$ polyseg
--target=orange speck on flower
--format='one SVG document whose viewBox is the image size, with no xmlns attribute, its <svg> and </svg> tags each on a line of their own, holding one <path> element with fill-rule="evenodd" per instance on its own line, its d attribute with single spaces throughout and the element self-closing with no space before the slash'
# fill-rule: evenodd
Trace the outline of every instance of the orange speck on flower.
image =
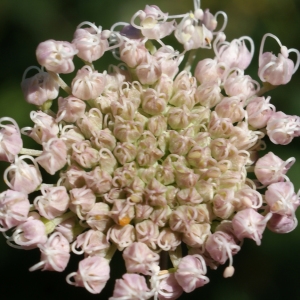
<svg viewBox="0 0 300 300">
<path fill-rule="evenodd" d="M 129 224 L 131 219 L 127 216 L 119 220 L 119 225 L 124 226 L 128 224 Z"/>
</svg>

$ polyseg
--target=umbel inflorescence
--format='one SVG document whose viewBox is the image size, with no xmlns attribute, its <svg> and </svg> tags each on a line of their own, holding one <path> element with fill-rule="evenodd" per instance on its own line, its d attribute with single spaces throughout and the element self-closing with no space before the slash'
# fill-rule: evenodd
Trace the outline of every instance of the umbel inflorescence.
<svg viewBox="0 0 300 300">
<path fill-rule="evenodd" d="M 69 284 L 86 288 L 90 293 L 100 293 L 110 276 L 110 261 L 116 251 L 121 251 L 128 272 L 121 279 L 117 279 L 111 300 L 125 299 L 177 299 L 183 291 L 188 293 L 210 281 L 206 276 L 207 266 L 213 269 L 228 262 L 223 277 L 233 276 L 233 257 L 241 248 L 244 238 L 253 239 L 259 246 L 266 226 L 273 232 L 284 233 L 292 231 L 297 225 L 295 211 L 300 203 L 299 197 L 286 174 L 295 161 L 294 157 L 284 161 L 271 152 L 259 158 L 259 151 L 265 149 L 265 135 L 275 144 L 286 145 L 295 137 L 300 135 L 300 118 L 276 110 L 265 93 L 279 85 L 288 83 L 299 65 L 299 51 L 283 46 L 277 37 L 268 33 L 263 37 L 259 52 L 258 74 L 261 84 L 244 73 L 254 55 L 254 42 L 247 36 L 228 42 L 223 32 L 228 19 L 224 11 L 213 14 L 200 8 L 200 1 L 194 0 L 194 12 L 173 16 L 163 12 L 156 6 L 149 6 L 135 13 L 129 23 L 117 23 L 108 31 L 89 22 L 83 22 L 77 27 L 72 42 L 48 40 L 38 45 L 36 52 L 37 60 L 41 67 L 31 67 L 26 70 L 22 82 L 22 90 L 26 101 L 37 106 L 37 111 L 32 111 L 30 117 L 35 125 L 20 129 L 13 119 L 6 117 L 0 118 L 0 159 L 11 163 L 4 173 L 4 179 L 9 189 L 0 194 L 0 229 L 11 246 L 27 250 L 37 248 L 41 250 L 41 260 L 29 270 L 39 269 L 62 272 L 67 266 L 71 253 L 83 256 L 76 271 L 66 276 Z M 93 63 L 102 57 L 106 51 L 111 51 L 118 64 L 101 73 L 95 70 Z M 76 54 L 83 62 L 69 86 L 59 75 L 75 72 L 73 60 Z M 212 48 L 216 57 L 194 62 L 195 51 L 200 48 Z M 42 150 L 24 149 L 20 133 L 30 137 L 42 146 Z M 279 47 L 279 55 L 264 51 L 266 38 L 277 40 Z M 181 53 L 161 40 L 172 33 L 183 47 Z M 40 172 L 40 167 L 53 176 L 55 184 L 44 182 Z M 159 266 L 159 260 L 169 254 L 173 266 Z M 288 57 L 291 51 L 296 54 L 296 63 Z M 57 109 L 51 109 L 52 103 L 57 98 Z M 193 76 L 190 72 L 193 61 L 196 65 Z M 31 78 L 26 75 L 33 69 L 36 73 Z M 179 68 L 186 55 L 186 65 Z M 224 19 L 219 26 L 217 20 Z"/>
</svg>

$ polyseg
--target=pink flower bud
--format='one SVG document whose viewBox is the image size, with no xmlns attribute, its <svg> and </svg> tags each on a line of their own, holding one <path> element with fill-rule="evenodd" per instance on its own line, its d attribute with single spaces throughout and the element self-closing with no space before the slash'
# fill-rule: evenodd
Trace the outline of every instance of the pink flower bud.
<svg viewBox="0 0 300 300">
<path fill-rule="evenodd" d="M 166 74 L 169 78 L 173 79 L 178 72 L 179 68 L 178 67 L 181 62 L 183 58 L 183 56 L 179 56 L 179 55 L 178 51 L 176 51 L 170 46 L 164 46 L 160 48 L 154 53 L 154 55 L 157 59 L 160 65 L 162 72 L 162 74 Z M 161 88 L 160 91 L 162 91 Z"/>
<path fill-rule="evenodd" d="M 160 233 L 157 239 L 157 245 L 164 251 L 175 251 L 177 247 L 181 244 L 181 234 L 177 232 L 172 231 L 170 228 L 163 228 Z"/>
<path fill-rule="evenodd" d="M 260 214 L 251 208 L 248 208 L 243 210 L 236 213 L 232 220 L 232 224 L 234 231 L 235 236 L 240 240 L 242 240 L 245 238 L 250 238 L 255 241 L 257 245 L 260 245 L 261 243 L 262 234 L 265 229 L 267 222 L 271 218 L 272 214 L 270 213 L 265 216 Z"/>
<path fill-rule="evenodd" d="M 136 74 L 141 84 L 150 85 L 154 84 L 159 78 L 160 77 L 162 73 L 160 65 L 157 61 L 155 57 L 154 57 L 149 54 L 145 62 L 143 62 L 136 67 Z"/>
<path fill-rule="evenodd" d="M 48 100 L 53 100 L 58 96 L 59 88 L 58 83 L 54 80 L 52 76 L 36 67 L 30 67 L 25 70 L 22 80 L 21 86 L 24 97 L 27 102 L 35 105 L 40 106 Z M 25 78 L 29 70 L 34 68 L 38 70 L 37 74 L 29 78 Z"/>
<path fill-rule="evenodd" d="M 106 128 L 104 129 L 99 131 L 95 133 L 96 135 L 91 137 L 91 140 L 90 138 L 93 147 L 99 150 L 102 148 L 106 148 L 110 150 L 111 152 L 116 146 L 116 139 L 110 129 Z"/>
<path fill-rule="evenodd" d="M 154 115 L 159 115 L 162 113 L 166 110 L 167 103 L 164 97 L 164 94 L 160 93 L 159 93 L 155 90 L 151 88 L 148 88 L 143 92 L 142 97 L 142 108 L 147 114 Z"/>
<path fill-rule="evenodd" d="M 202 247 L 207 239 L 211 234 L 210 228 L 211 228 L 209 224 L 205 223 L 207 224 L 192 224 L 188 232 L 183 233 L 183 236 L 182 241 L 191 247 L 198 248 Z"/>
<path fill-rule="evenodd" d="M 97 294 L 101 292 L 109 278 L 110 269 L 108 261 L 104 257 L 94 256 L 92 257 L 88 257 L 80 261 L 78 271 L 73 273 L 69 274 L 66 279 L 69 284 L 81 287 L 85 287 L 89 292 L 93 294 Z M 75 282 L 72 282 L 69 278 L 74 277 Z"/>
<path fill-rule="evenodd" d="M 50 220 L 62 215 L 68 209 L 69 203 L 69 196 L 67 192 L 65 187 L 61 186 L 55 187 L 48 186 L 42 183 L 41 189 L 42 195 L 35 198 L 34 203 L 35 208 L 39 211 L 40 215 L 44 217 L 49 220 Z"/>
<path fill-rule="evenodd" d="M 41 268 L 43 272 L 44 270 L 61 272 L 64 271 L 68 263 L 70 256 L 70 246 L 68 241 L 60 232 L 54 232 L 49 238 L 45 244 L 37 245 L 40 249 L 41 253 L 41 261 L 35 265 L 30 268 L 29 271 L 34 271 Z"/>
<path fill-rule="evenodd" d="M 170 216 L 169 223 L 171 230 L 181 232 L 188 232 L 190 228 L 191 224 L 197 223 L 196 222 L 198 215 L 198 213 L 195 207 L 192 206 L 182 205 L 180 206 L 174 210 L 172 212 Z"/>
<path fill-rule="evenodd" d="M 67 172 L 61 172 L 61 177 L 60 184 L 63 185 L 69 190 L 73 188 L 81 188 L 86 184 L 84 179 L 86 172 L 82 169 L 77 166 L 73 165 L 72 165 L 65 171 Z"/>
<path fill-rule="evenodd" d="M 119 116 L 126 120 L 133 120 L 135 115 L 135 113 L 138 107 L 137 106 L 131 99 L 128 99 L 124 97 L 120 97 L 117 101 L 113 101 L 111 104 L 111 109 L 113 116 Z"/>
<path fill-rule="evenodd" d="M 270 152 L 263 156 L 264 157 L 259 158 L 255 165 L 254 171 L 257 178 L 263 185 L 270 185 L 268 184 L 284 181 L 284 179 L 287 179 L 285 175 L 290 168 L 294 163 L 295 162 L 295 158 L 290 158 L 286 161 L 285 162 L 282 160 L 277 156 L 271 152 Z"/>
<path fill-rule="evenodd" d="M 137 121 L 133 121 L 125 120 L 118 116 L 115 119 L 115 124 L 114 128 L 113 133 L 116 138 L 122 142 L 133 142 L 135 141 L 142 135 L 143 131 L 143 125 L 141 122 Z"/>
<path fill-rule="evenodd" d="M 62 41 L 48 40 L 39 44 L 36 50 L 37 61 L 48 70 L 57 73 L 61 73 L 65 74 L 70 73 L 74 71 L 73 57 L 78 51 L 74 46 L 68 42 Z"/>
<path fill-rule="evenodd" d="M 175 273 L 169 273 L 169 274 L 158 276 L 159 280 L 158 293 L 158 299 L 161 300 L 174 300 L 179 298 L 183 292 L 182 288 L 178 283 L 175 277 Z"/>
<path fill-rule="evenodd" d="M 284 46 L 283 46 L 278 38 L 272 34 L 269 33 L 264 35 L 261 43 L 259 57 L 259 66 L 258 75 L 260 79 L 264 82 L 268 82 L 273 85 L 277 85 L 286 84 L 290 81 L 292 76 L 296 71 L 299 67 L 300 57 L 299 51 L 295 49 L 288 49 Z M 266 39 L 268 36 L 274 38 L 277 42 L 279 44 L 281 53 L 279 53 L 277 57 L 270 52 L 263 53 L 264 44 Z M 290 52 L 295 52 L 297 56 L 297 61 L 295 66 L 294 62 L 288 58 Z"/>
<path fill-rule="evenodd" d="M 134 206 L 128 203 L 130 202 L 123 200 L 118 199 L 114 201 L 113 206 L 110 213 L 111 218 L 115 221 L 115 223 L 119 225 L 124 226 L 130 223 L 133 218 L 134 218 L 135 214 L 134 210 Z"/>
<path fill-rule="evenodd" d="M 177 271 L 175 273 L 175 277 L 177 281 L 186 293 L 190 293 L 195 289 L 204 285 L 208 283 L 209 279 L 205 275 L 207 270 L 205 262 L 202 256 L 197 254 L 193 255 L 188 255 L 182 258 L 179 263 Z"/>
<path fill-rule="evenodd" d="M 82 188 L 75 188 L 71 190 L 70 191 L 70 209 L 75 212 L 76 212 L 78 216 L 80 219 L 84 219 L 82 215 L 86 215 L 93 207 L 96 201 L 96 197 L 92 190 L 88 188 L 84 187 Z"/>
<path fill-rule="evenodd" d="M 21 192 L 11 190 L 7 190 L 0 194 L 0 226 L 1 224 L 0 231 L 3 232 L 26 221 L 28 216 L 30 205 L 27 195 Z"/>
<path fill-rule="evenodd" d="M 142 63 L 146 61 L 148 55 L 148 51 L 145 46 L 145 42 L 144 41 L 134 40 L 128 40 L 126 37 L 124 42 L 120 47 L 120 56 L 121 60 L 125 62 L 130 68 L 134 68 Z"/>
<path fill-rule="evenodd" d="M 198 86 L 198 87 L 195 93 L 195 97 L 196 103 L 198 103 L 205 107 L 211 108 L 218 104 L 223 98 L 223 96 L 221 93 L 221 89 L 218 83 L 213 81 L 207 81 L 209 82 L 205 82 Z"/>
<path fill-rule="evenodd" d="M 77 119 L 84 116 L 84 113 L 86 108 L 86 104 L 81 100 L 73 96 L 69 96 L 65 98 L 61 97 L 58 98 L 58 104 L 57 121 L 59 121 L 63 120 L 69 123 L 75 123 Z"/>
<path fill-rule="evenodd" d="M 271 96 L 266 99 L 263 97 L 256 97 L 248 104 L 246 110 L 247 110 L 248 118 L 248 123 L 255 128 L 259 128 L 258 129 L 262 128 L 266 126 L 268 121 L 273 114 L 276 110 L 275 106 L 269 103 Z"/>
<path fill-rule="evenodd" d="M 107 232 L 107 231 L 112 224 L 112 220 L 109 215 L 110 208 L 107 204 L 102 202 L 99 202 L 94 204 L 91 210 L 86 214 L 85 219 L 87 223 L 92 229 L 101 231 L 102 232 Z"/>
<path fill-rule="evenodd" d="M 126 163 L 133 161 L 135 158 L 137 153 L 137 149 L 135 145 L 131 143 L 127 142 L 123 142 L 125 143 L 117 143 L 117 145 L 114 150 L 114 155 L 117 159 L 120 164 L 123 165 Z"/>
<path fill-rule="evenodd" d="M 83 100 L 95 99 L 96 98 L 103 92 L 105 85 L 105 76 L 97 71 L 93 71 L 91 67 L 89 66 L 85 66 L 78 70 L 78 71 L 75 77 L 72 81 L 71 87 L 72 89 L 72 94 L 76 97 Z"/>
<path fill-rule="evenodd" d="M 81 142 L 77 142 L 77 143 L 72 145 L 72 151 L 73 149 L 72 155 L 72 159 L 74 159 L 78 164 L 84 168 L 89 169 L 90 169 L 94 167 L 98 164 L 100 158 L 99 155 L 99 151 L 91 147 L 90 142 L 87 140 Z"/>
<path fill-rule="evenodd" d="M 111 300 L 117 300 L 122 299 L 127 300 L 132 299 L 150 299 L 150 298 L 152 294 L 147 286 L 145 278 L 143 276 L 136 274 L 127 274 L 127 273 L 122 276 L 123 279 L 117 279 L 115 283 L 114 291 L 113 292 L 113 296 L 108 299 Z"/>
<path fill-rule="evenodd" d="M 85 175 L 85 179 L 87 187 L 89 188 L 96 194 L 102 195 L 110 190 L 112 186 L 112 178 L 110 174 L 100 169 L 100 167 L 96 167 L 91 171 L 86 173 Z"/>
<path fill-rule="evenodd" d="M 227 118 L 231 119 L 232 123 L 234 123 L 239 122 L 243 120 L 245 115 L 245 110 L 244 110 L 242 101 L 237 97 L 230 97 L 228 98 L 226 97 L 222 99 L 222 100 L 215 108 L 215 110 L 219 117 L 223 118 Z"/>
<path fill-rule="evenodd" d="M 287 182 L 281 182 L 273 183 L 269 185 L 267 190 L 265 193 L 265 200 L 270 207 L 270 211 L 277 214 L 284 215 L 294 215 L 296 209 L 300 204 L 299 198 L 294 191 L 294 185 L 289 181 Z"/>
<path fill-rule="evenodd" d="M 20 135 L 20 131 L 18 125 L 13 119 L 6 117 L 0 119 L 0 161 L 5 161 L 12 162 L 15 160 L 15 156 L 20 152 L 23 146 L 23 142 Z M 1 123 L 4 121 L 9 121 L 14 124 L 12 125 L 5 125 Z"/>
<path fill-rule="evenodd" d="M 257 93 L 260 87 L 259 83 L 251 78 L 249 75 L 243 75 L 243 71 L 239 70 L 238 68 L 236 73 L 235 71 L 225 78 L 224 85 L 224 89 L 227 95 L 230 96 L 238 96 L 241 100 L 245 100 L 249 98 L 256 93 Z"/>
<path fill-rule="evenodd" d="M 136 240 L 134 226 L 130 224 L 128 224 L 124 226 L 118 225 L 114 225 L 114 226 L 110 228 L 109 233 L 107 234 L 109 238 L 112 242 L 116 244 L 119 251 L 122 251 L 130 245 Z"/>
<path fill-rule="evenodd" d="M 127 272 L 132 273 L 140 273 L 146 275 L 151 275 L 154 267 L 158 266 L 159 260 L 159 255 L 148 248 L 144 243 L 140 242 L 135 242 L 130 245 L 124 250 L 122 255 L 126 266 Z"/>
<path fill-rule="evenodd" d="M 198 81 L 202 84 L 205 83 L 214 82 L 218 82 L 218 80 L 223 78 L 224 73 L 224 69 L 223 64 L 219 63 L 216 59 L 207 58 L 202 60 L 198 62 L 194 72 L 194 75 Z"/>
<path fill-rule="evenodd" d="M 267 224 L 268 229 L 276 233 L 288 233 L 294 230 L 298 224 L 298 221 L 295 215 L 283 215 L 274 213 Z"/>
<path fill-rule="evenodd" d="M 67 147 L 64 142 L 64 141 L 58 138 L 52 138 L 47 142 L 43 142 L 43 151 L 41 155 L 35 159 L 49 174 L 53 175 L 59 170 L 63 168 L 67 162 Z"/>
<path fill-rule="evenodd" d="M 33 157 L 26 155 L 22 155 L 24 156 L 16 157 L 15 163 L 10 165 L 4 172 L 4 180 L 9 187 L 13 190 L 27 194 L 31 193 L 37 189 L 42 182 L 42 178 L 37 164 Z M 25 162 L 24 159 L 28 159 L 32 161 L 34 165 L 30 164 L 30 165 Z M 8 182 L 7 176 L 11 179 Z"/>
<path fill-rule="evenodd" d="M 33 111 L 30 113 L 30 117 L 35 124 L 33 128 L 27 127 L 24 128 L 20 131 L 24 134 L 29 136 L 33 139 L 38 143 L 41 144 L 44 142 L 46 142 L 52 138 L 57 136 L 59 132 L 58 124 L 57 123 L 54 119 L 54 118 L 40 111 L 37 112 Z"/>
<path fill-rule="evenodd" d="M 83 233 L 77 236 L 76 240 L 72 245 L 72 250 L 74 253 L 79 255 L 84 253 L 89 256 L 105 257 L 110 246 L 110 244 L 107 239 L 106 235 L 99 231 L 90 229 L 90 230 L 86 231 Z M 77 251 L 79 250 L 75 249 L 80 247 L 82 251 Z"/>
<path fill-rule="evenodd" d="M 156 224 L 151 220 L 145 220 L 135 225 L 136 235 L 137 240 L 138 242 L 142 242 L 149 247 L 149 248 L 154 250 L 157 249 L 157 239 L 159 235 L 159 228 L 157 224 Z"/>
<path fill-rule="evenodd" d="M 104 52 L 108 49 L 109 46 L 108 42 L 103 33 L 103 31 L 101 35 L 102 28 L 100 27 L 97 28 L 95 25 L 89 22 L 82 22 L 77 26 L 72 43 L 78 51 L 77 56 L 86 61 L 90 63 L 97 60 L 103 56 Z M 80 28 L 85 25 L 89 25 L 89 28 Z"/>
<path fill-rule="evenodd" d="M 272 114 L 267 123 L 267 133 L 271 141 L 275 144 L 286 145 L 290 143 L 294 137 L 296 137 L 300 136 L 300 117 L 287 115 L 280 111 Z"/>
<path fill-rule="evenodd" d="M 63 140 L 67 148 L 68 152 L 72 149 L 72 144 L 85 140 L 85 138 L 79 129 L 79 128 L 73 125 L 65 125 L 62 129 L 60 135 L 60 139 Z"/>
<path fill-rule="evenodd" d="M 245 36 L 238 39 L 235 39 L 231 42 L 223 41 L 217 37 L 214 43 L 214 50 L 216 55 L 216 59 L 220 62 L 226 64 L 230 68 L 238 68 L 244 71 L 248 67 L 252 59 L 254 52 L 254 45 L 253 40 L 249 37 Z M 251 48 L 249 51 L 245 44 L 245 40 L 249 40 Z"/>
<path fill-rule="evenodd" d="M 17 226 L 11 238 L 16 244 L 21 246 L 21 248 L 27 250 L 35 248 L 40 244 L 44 244 L 47 240 L 46 229 L 43 223 L 39 220 L 34 219 L 30 216 L 25 222 Z"/>
</svg>

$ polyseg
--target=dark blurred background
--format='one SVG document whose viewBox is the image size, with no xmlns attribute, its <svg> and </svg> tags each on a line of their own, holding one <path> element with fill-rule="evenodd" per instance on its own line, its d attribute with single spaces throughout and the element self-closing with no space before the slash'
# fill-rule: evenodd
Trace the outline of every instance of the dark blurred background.
<svg viewBox="0 0 300 300">
<path fill-rule="evenodd" d="M 35 57 L 35 49 L 40 42 L 50 39 L 71 41 L 76 26 L 83 21 L 95 22 L 97 26 L 101 25 L 105 29 L 109 29 L 113 23 L 121 21 L 129 22 L 132 15 L 147 4 L 158 4 L 162 11 L 172 14 L 180 14 L 192 10 L 192 0 L 155 0 L 148 2 L 141 0 L 80 0 L 0 0 L 0 116 L 10 116 L 17 120 L 20 127 L 32 126 L 28 113 L 35 108 L 26 104 L 21 93 L 20 84 L 23 72 L 28 66 L 37 65 Z M 221 300 L 300 299 L 299 283 L 300 279 L 300 227 L 287 235 L 278 235 L 266 230 L 260 248 L 251 240 L 247 240 L 239 254 L 234 257 L 235 275 L 229 279 L 222 278 L 223 266 L 217 271 L 209 271 L 208 275 L 211 281 L 208 285 L 188 295 L 182 296 L 181 299 L 200 298 L 210 300 Z M 234 0 L 202 0 L 202 9 L 209 8 L 212 13 L 222 10 L 228 14 L 229 22 L 225 31 L 228 41 L 246 35 L 254 39 L 256 46 L 255 56 L 252 65 L 246 72 L 257 80 L 257 58 L 260 41 L 264 33 L 273 33 L 289 48 L 300 48 L 300 0 L 252 0 L 248 1 Z M 112 294 L 113 280 L 109 281 L 104 291 L 99 295 L 92 295 L 83 289 L 70 286 L 65 282 L 66 275 L 77 270 L 78 256 L 73 258 L 67 270 L 61 274 L 49 272 L 31 272 L 27 269 L 39 261 L 39 251 L 35 250 L 27 251 L 14 249 L 7 246 L 4 237 L 0 236 L 0 299 L 77 299 L 107 299 Z M 282 86 L 269 93 L 278 110 L 282 110 L 286 113 L 300 115 L 300 71 L 298 71 L 287 86 Z M 284 160 L 292 156 L 299 159 L 288 174 L 296 189 L 300 188 L 299 174 L 300 164 L 299 139 L 286 146 L 270 146 L 269 151 L 273 151 Z M 114 259 L 112 265 L 112 276 L 119 279 L 125 270 L 119 254 L 119 259 Z M 107 53 L 97 64 L 98 70 L 103 71 L 112 60 L 111 54 Z M 265 47 L 277 54 L 280 48 L 270 39 Z M 210 50 L 201 50 L 198 57 L 214 56 Z M 1 174 L 8 165 L 3 162 L 0 167 Z M 1 191 L 7 189 L 3 181 L 1 181 Z M 25 139 L 25 145 L 31 147 L 31 142 Z"/>
</svg>

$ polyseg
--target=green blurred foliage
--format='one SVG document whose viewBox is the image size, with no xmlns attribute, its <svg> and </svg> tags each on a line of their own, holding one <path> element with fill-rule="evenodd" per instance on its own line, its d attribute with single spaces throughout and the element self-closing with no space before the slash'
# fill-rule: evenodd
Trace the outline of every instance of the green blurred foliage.
<svg viewBox="0 0 300 300">
<path fill-rule="evenodd" d="M 32 125 L 28 112 L 35 108 L 25 103 L 22 96 L 20 85 L 23 72 L 28 66 L 37 65 L 35 58 L 35 49 L 39 42 L 50 39 L 71 41 L 74 30 L 79 23 L 87 20 L 108 30 L 114 22 L 124 21 L 129 22 L 132 15 L 147 4 L 156 4 L 164 11 L 173 15 L 192 11 L 192 0 L 154 0 L 150 2 L 142 0 L 84 0 L 0 0 L 0 116 L 9 116 L 15 118 L 21 127 Z M 190 294 L 182 296 L 181 299 L 191 299 L 197 297 L 204 299 L 219 300 L 300 299 L 300 291 L 298 287 L 300 276 L 298 272 L 300 265 L 299 253 L 300 249 L 299 227 L 291 233 L 279 236 L 266 230 L 261 247 L 257 247 L 252 240 L 245 241 L 241 252 L 234 257 L 235 275 L 229 279 L 222 279 L 223 266 L 217 271 L 209 271 L 210 283 Z M 202 8 L 208 8 L 214 13 L 221 9 L 227 13 L 229 21 L 225 32 L 229 40 L 247 35 L 254 39 L 256 47 L 255 56 L 251 67 L 245 72 L 257 79 L 257 60 L 260 41 L 264 33 L 270 32 L 278 36 L 286 47 L 300 49 L 300 0 L 253 0 L 249 1 L 233 0 L 220 1 L 216 0 L 202 0 Z M 38 250 L 25 251 L 14 249 L 7 246 L 4 238 L 0 236 L 0 299 L 71 299 L 71 297 L 89 299 L 107 299 L 112 294 L 113 280 L 109 281 L 104 291 L 100 295 L 92 295 L 83 289 L 71 287 L 65 283 L 65 275 L 77 269 L 78 260 L 82 257 L 74 257 L 66 272 L 61 274 L 46 272 L 29 273 L 28 268 L 40 260 Z M 291 83 L 269 93 L 272 97 L 272 102 L 278 109 L 290 114 L 300 114 L 300 70 L 293 77 Z M 268 151 L 273 151 L 283 159 L 293 156 L 298 160 L 288 174 L 296 189 L 300 188 L 299 173 L 300 165 L 299 140 L 295 140 L 288 147 L 268 145 Z M 119 278 L 125 270 L 119 253 L 112 263 L 112 277 Z M 111 54 L 107 53 L 96 66 L 101 72 L 113 61 Z M 278 53 L 279 49 L 275 42 L 271 40 L 266 43 L 266 49 Z M 198 57 L 213 56 L 212 51 L 200 50 Z M 8 164 L 2 163 L 0 169 L 1 174 Z M 0 183 L 1 191 L 7 188 L 2 180 Z M 29 146 L 34 145 L 27 139 L 24 145 Z"/>
</svg>

